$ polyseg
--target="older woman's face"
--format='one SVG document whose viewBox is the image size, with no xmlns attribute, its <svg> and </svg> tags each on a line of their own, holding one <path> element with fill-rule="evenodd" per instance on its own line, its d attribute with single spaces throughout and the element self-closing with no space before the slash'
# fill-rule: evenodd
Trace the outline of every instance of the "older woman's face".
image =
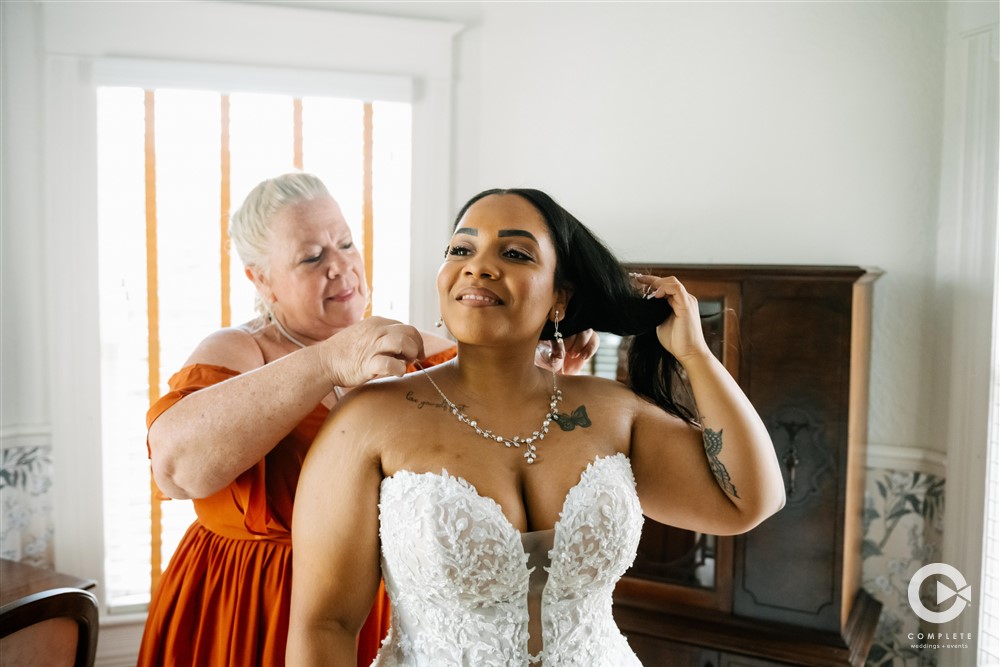
<svg viewBox="0 0 1000 667">
<path fill-rule="evenodd" d="M 350 229 L 338 205 L 332 198 L 324 197 L 288 206 L 278 213 L 272 224 L 272 240 L 269 272 L 265 280 L 272 297 L 273 310 L 285 326 L 301 335 L 317 340 L 321 340 L 361 319 L 367 304 L 368 293 L 362 256 L 353 241 Z"/>
</svg>

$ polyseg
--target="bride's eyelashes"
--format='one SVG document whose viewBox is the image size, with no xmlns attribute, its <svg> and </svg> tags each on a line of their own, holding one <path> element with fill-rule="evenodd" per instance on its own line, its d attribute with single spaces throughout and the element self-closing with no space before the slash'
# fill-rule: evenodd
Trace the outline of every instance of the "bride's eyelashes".
<svg viewBox="0 0 1000 667">
<path fill-rule="evenodd" d="M 504 251 L 503 255 L 508 258 L 516 261 L 527 262 L 534 261 L 534 256 L 529 252 L 525 250 L 517 248 L 511 248 Z"/>
<path fill-rule="evenodd" d="M 525 249 L 517 247 L 510 247 L 502 250 L 500 254 L 504 258 L 520 262 L 530 262 L 535 261 L 535 257 L 533 253 Z M 445 249 L 445 257 L 462 257 L 471 256 L 476 250 L 467 244 L 451 244 Z"/>
<path fill-rule="evenodd" d="M 451 244 L 446 249 L 446 257 L 451 256 L 467 256 L 472 255 L 473 249 L 463 244 Z"/>
</svg>

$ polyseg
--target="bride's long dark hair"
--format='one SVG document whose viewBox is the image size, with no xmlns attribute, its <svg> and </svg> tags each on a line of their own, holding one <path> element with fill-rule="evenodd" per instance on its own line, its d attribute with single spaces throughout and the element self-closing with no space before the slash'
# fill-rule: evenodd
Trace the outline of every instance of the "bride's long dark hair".
<svg viewBox="0 0 1000 667">
<path fill-rule="evenodd" d="M 571 289 L 572 293 L 564 318 L 560 320 L 560 332 L 567 336 L 589 329 L 633 337 L 628 353 L 628 384 L 636 393 L 649 399 L 669 413 L 693 423 L 695 415 L 678 401 L 674 393 L 674 377 L 681 378 L 679 362 L 658 342 L 655 329 L 673 312 L 664 299 L 645 300 L 625 268 L 608 248 L 585 226 L 544 192 L 533 188 L 487 189 L 472 197 L 461 209 L 455 219 L 456 227 L 468 208 L 481 199 L 491 195 L 516 195 L 530 202 L 539 212 L 547 224 L 557 252 L 555 287 Z M 550 321 L 545 326 L 541 335 L 542 340 L 552 339 L 555 330 Z"/>
</svg>

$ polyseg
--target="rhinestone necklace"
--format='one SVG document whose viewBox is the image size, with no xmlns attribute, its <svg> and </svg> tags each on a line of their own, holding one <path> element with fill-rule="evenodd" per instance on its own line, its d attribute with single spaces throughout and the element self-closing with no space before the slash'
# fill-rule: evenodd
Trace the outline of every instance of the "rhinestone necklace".
<svg viewBox="0 0 1000 667">
<path fill-rule="evenodd" d="M 475 419 L 470 418 L 454 403 L 448 398 L 426 370 L 421 368 L 424 374 L 437 391 L 453 414 L 460 421 L 476 431 L 476 433 L 485 439 L 504 444 L 508 448 L 512 447 L 519 448 L 523 445 L 525 449 L 523 455 L 529 465 L 537 459 L 535 441 L 542 441 L 548 432 L 550 423 L 557 413 L 557 407 L 562 398 L 562 393 L 556 383 L 556 373 L 552 374 L 552 382 L 553 391 L 550 397 L 548 410 L 539 430 L 533 431 L 532 436 L 524 438 L 519 436 L 508 438 L 494 433 L 490 430 L 481 428 Z"/>
</svg>

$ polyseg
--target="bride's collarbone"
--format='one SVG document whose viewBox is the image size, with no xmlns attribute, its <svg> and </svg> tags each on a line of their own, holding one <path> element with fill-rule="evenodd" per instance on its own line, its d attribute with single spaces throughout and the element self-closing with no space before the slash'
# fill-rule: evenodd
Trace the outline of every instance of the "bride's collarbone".
<svg viewBox="0 0 1000 667">
<path fill-rule="evenodd" d="M 530 428 L 516 429 L 525 419 L 514 416 L 495 423 L 475 421 L 480 430 L 489 431 L 490 437 L 477 432 L 474 427 L 454 419 L 450 413 L 435 415 L 421 414 L 406 416 L 388 431 L 381 447 L 385 458 L 429 462 L 461 462 L 464 466 L 466 458 L 490 466 L 505 467 L 513 462 L 514 468 L 530 470 L 547 459 L 576 461 L 570 466 L 584 467 L 596 457 L 627 451 L 627 430 L 616 424 L 595 425 L 584 415 L 561 414 L 544 429 L 540 423 Z M 530 446 L 524 444 L 530 437 L 537 459 L 529 465 L 524 455 Z M 537 430 L 543 437 L 533 437 Z"/>
</svg>

